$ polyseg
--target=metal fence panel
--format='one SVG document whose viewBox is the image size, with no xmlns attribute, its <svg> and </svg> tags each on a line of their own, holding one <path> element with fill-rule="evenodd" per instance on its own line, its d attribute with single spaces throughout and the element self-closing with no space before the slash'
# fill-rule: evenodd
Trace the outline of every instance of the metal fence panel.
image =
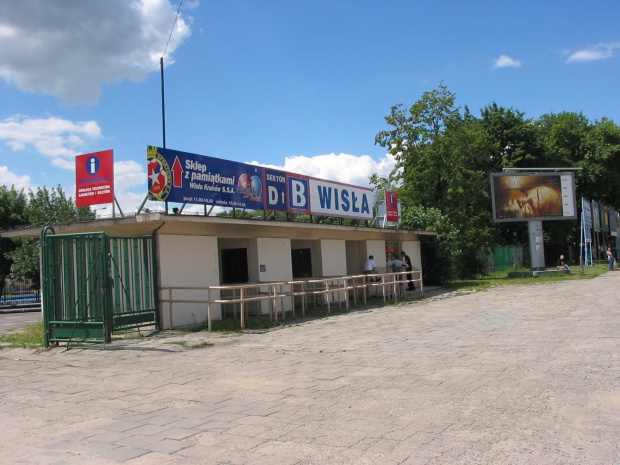
<svg viewBox="0 0 620 465">
<path fill-rule="evenodd" d="M 104 232 L 79 234 L 55 235 L 52 227 L 46 227 L 42 232 L 42 266 L 43 312 L 47 346 L 51 342 L 109 342 L 113 331 L 158 324 L 158 310 L 156 288 L 154 237 L 109 237 Z"/>
</svg>

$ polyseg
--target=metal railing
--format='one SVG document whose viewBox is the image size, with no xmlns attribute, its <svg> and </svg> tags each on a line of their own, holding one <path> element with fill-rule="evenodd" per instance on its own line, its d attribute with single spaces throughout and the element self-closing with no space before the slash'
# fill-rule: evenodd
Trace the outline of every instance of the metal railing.
<svg viewBox="0 0 620 465">
<path fill-rule="evenodd" d="M 18 281 L 10 279 L 6 279 L 0 282 L 0 304 L 5 305 L 28 303 L 36 303 L 41 301 L 40 289 L 35 288 L 34 282 L 30 280 L 24 281 Z"/>
<path fill-rule="evenodd" d="M 336 303 L 341 311 L 343 303 L 347 312 L 352 298 L 355 306 L 360 298 L 365 305 L 369 296 L 382 297 L 385 305 L 388 300 L 395 300 L 404 295 L 407 282 L 417 283 L 423 297 L 422 271 L 403 271 L 363 275 L 316 278 L 292 281 L 272 282 L 249 284 L 209 286 L 201 287 L 161 287 L 159 292 L 164 291 L 160 303 L 169 305 L 169 327 L 174 327 L 173 317 L 175 304 L 207 304 L 207 330 L 212 331 L 213 305 L 232 305 L 234 320 L 239 312 L 241 328 L 245 329 L 245 322 L 249 315 L 248 303 L 267 301 L 269 305 L 269 319 L 277 324 L 279 315 L 285 320 L 287 310 L 291 312 L 294 319 L 296 315 L 296 304 L 299 299 L 303 317 L 311 300 L 314 309 L 318 305 L 327 306 L 327 313 L 331 315 L 331 305 Z M 175 291 L 206 291 L 207 299 L 180 299 L 172 297 Z M 291 309 L 286 309 L 284 303 L 286 299 L 291 299 Z M 407 281 L 407 275 L 412 275 L 412 279 Z"/>
</svg>

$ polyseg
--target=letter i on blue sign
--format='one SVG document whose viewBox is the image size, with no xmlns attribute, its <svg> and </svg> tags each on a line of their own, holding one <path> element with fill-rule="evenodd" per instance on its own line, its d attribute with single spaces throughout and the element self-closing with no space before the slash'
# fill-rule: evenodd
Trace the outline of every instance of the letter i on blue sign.
<svg viewBox="0 0 620 465">
<path fill-rule="evenodd" d="M 100 165 L 98 158 L 93 156 L 88 159 L 86 169 L 89 175 L 93 175 L 97 173 L 99 169 L 99 163 Z"/>
</svg>

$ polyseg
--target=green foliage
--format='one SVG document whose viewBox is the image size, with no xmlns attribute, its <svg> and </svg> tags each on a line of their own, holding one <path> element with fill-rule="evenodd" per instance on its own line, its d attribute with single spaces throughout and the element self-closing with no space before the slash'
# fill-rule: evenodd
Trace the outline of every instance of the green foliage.
<svg viewBox="0 0 620 465">
<path fill-rule="evenodd" d="M 49 189 L 44 187 L 29 191 L 27 196 L 21 191 L 0 186 L 0 229 L 11 229 L 21 226 L 28 225 L 41 226 L 54 223 L 71 221 L 76 219 L 76 207 L 72 197 L 67 197 L 60 184 L 58 187 Z M 4 279 L 9 273 L 15 279 L 32 279 L 37 286 L 39 282 L 39 239 L 17 239 L 13 240 L 0 238 L 0 279 Z M 88 207 L 79 207 L 79 214 L 80 220 L 95 219 L 95 212 Z"/>
<path fill-rule="evenodd" d="M 58 187 L 49 189 L 45 186 L 34 191 L 30 190 L 28 196 L 27 216 L 29 224 L 34 225 L 45 225 L 55 223 L 71 221 L 76 219 L 76 207 L 72 197 L 67 197 L 62 187 L 59 184 Z M 95 212 L 88 207 L 79 207 L 79 216 L 80 220 L 95 219 Z"/>
<path fill-rule="evenodd" d="M 12 279 L 21 280 L 32 280 L 34 288 L 40 288 L 39 261 L 39 239 L 24 238 L 14 240 L 17 247 L 12 251 L 5 254 L 12 260 L 11 273 Z"/>
<path fill-rule="evenodd" d="M 597 200 L 612 209 L 620 209 L 620 127 L 608 119 L 592 123 L 581 113 L 567 112 L 543 115 L 537 120 L 527 119 L 523 113 L 511 108 L 504 108 L 494 103 L 480 110 L 480 117 L 473 116 L 466 106 L 462 111 L 455 106 L 455 96 L 441 83 L 437 89 L 425 93 L 409 109 L 400 104 L 393 106 L 385 119 L 390 128 L 377 134 L 375 143 L 384 147 L 396 158 L 397 165 L 388 179 L 373 175 L 371 181 L 379 191 L 387 182 L 400 184 L 399 194 L 403 204 L 402 226 L 411 229 L 427 229 L 439 232 L 436 238 L 421 238 L 425 279 L 437 283 L 456 278 L 465 279 L 485 272 L 487 248 L 493 245 L 522 245 L 528 243 L 527 223 L 493 223 L 489 175 L 504 168 L 583 167 L 576 175 L 576 196 Z M 577 247 L 579 222 L 557 221 L 544 223 L 545 247 L 566 253 L 566 247 Z"/>
<path fill-rule="evenodd" d="M 27 218 L 26 209 L 27 205 L 26 197 L 23 190 L 16 190 L 14 187 L 0 186 L 0 230 L 6 230 L 15 228 L 27 224 Z M 0 282 L 3 282 L 5 278 L 9 275 L 13 261 L 8 254 L 15 250 L 19 245 L 10 239 L 4 238 L 0 238 Z"/>
</svg>

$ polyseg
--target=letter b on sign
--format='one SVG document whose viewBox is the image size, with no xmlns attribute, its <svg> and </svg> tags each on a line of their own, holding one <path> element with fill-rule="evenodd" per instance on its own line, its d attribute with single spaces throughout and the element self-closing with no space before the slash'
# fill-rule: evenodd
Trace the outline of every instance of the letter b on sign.
<svg viewBox="0 0 620 465">
<path fill-rule="evenodd" d="M 289 196 L 288 194 L 289 206 L 290 209 L 299 210 L 308 210 L 308 181 L 303 179 L 289 177 L 288 180 Z"/>
</svg>

